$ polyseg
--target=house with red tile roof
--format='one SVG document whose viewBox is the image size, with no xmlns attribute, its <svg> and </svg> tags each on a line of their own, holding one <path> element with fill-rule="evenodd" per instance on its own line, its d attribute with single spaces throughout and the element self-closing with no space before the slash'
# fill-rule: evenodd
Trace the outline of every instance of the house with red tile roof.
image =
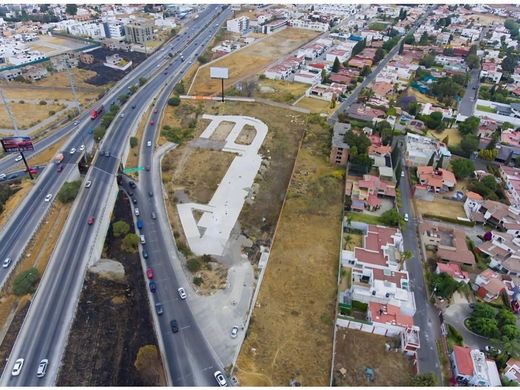
<svg viewBox="0 0 520 390">
<path fill-rule="evenodd" d="M 435 192 L 437 193 L 442 192 L 452 191 L 457 182 L 453 173 L 445 169 L 441 168 L 437 169 L 432 166 L 419 166 L 417 169 L 417 176 L 421 185 L 423 185 L 427 187 L 429 191 Z"/>
<path fill-rule="evenodd" d="M 459 264 L 453 263 L 444 263 L 438 262 L 435 270 L 436 274 L 445 273 L 449 275 L 453 279 L 458 282 L 460 282 L 468 284 L 470 280 L 469 277 L 469 273 L 461 270 Z"/>
<path fill-rule="evenodd" d="M 510 167 L 505 165 L 501 165 L 499 169 L 500 175 L 505 184 L 506 189 L 505 194 L 509 202 L 513 207 L 520 208 L 520 169 L 515 167 Z M 505 132 L 503 130 L 502 134 Z"/>
<path fill-rule="evenodd" d="M 358 56 L 354 56 L 348 61 L 348 65 L 352 67 L 361 69 L 365 67 L 366 66 L 371 67 L 373 63 L 373 61 L 367 58 L 361 58 Z"/>
<path fill-rule="evenodd" d="M 381 98 L 385 98 L 389 93 L 393 91 L 393 84 L 389 82 L 377 82 L 379 83 L 372 84 L 370 88 L 371 88 L 374 93 L 375 96 Z"/>
<path fill-rule="evenodd" d="M 384 197 L 394 199 L 396 195 L 395 184 L 381 180 L 379 177 L 365 174 L 362 180 L 355 182 L 353 187 L 352 196 L 364 202 L 365 208 L 371 211 L 379 209 L 381 204 L 379 197 Z"/>
<path fill-rule="evenodd" d="M 365 121 L 370 122 L 377 118 L 385 118 L 385 111 L 378 109 L 369 107 L 359 103 L 355 103 L 350 106 L 347 110 L 347 114 L 352 118 Z"/>
<path fill-rule="evenodd" d="M 520 360 L 512 358 L 511 358 L 506 362 L 506 366 L 504 370 L 504 376 L 508 378 L 508 379 L 520 384 Z"/>
<path fill-rule="evenodd" d="M 459 385 L 472 386 L 483 386 L 490 387 L 501 386 L 500 376 L 496 364 L 493 360 L 487 359 L 483 352 L 477 349 L 473 349 L 463 346 L 454 345 L 450 358 L 452 365 L 452 369 L 454 377 Z"/>
<path fill-rule="evenodd" d="M 352 83 L 353 79 L 354 78 L 338 73 L 331 73 L 329 76 L 329 80 L 332 82 L 341 84 L 348 85 Z"/>
<path fill-rule="evenodd" d="M 499 270 L 509 275 L 516 276 L 520 276 L 520 238 L 514 236 L 509 234 L 495 231 L 493 231 L 491 240 L 482 242 L 477 248 L 479 251 L 490 259 L 489 267 Z"/>
<path fill-rule="evenodd" d="M 475 280 L 475 284 L 479 287 L 477 288 L 476 295 L 484 300 L 484 301 L 489 302 L 493 301 L 499 298 L 505 291 L 506 287 L 502 279 L 501 275 L 488 268 L 479 274 Z"/>
</svg>

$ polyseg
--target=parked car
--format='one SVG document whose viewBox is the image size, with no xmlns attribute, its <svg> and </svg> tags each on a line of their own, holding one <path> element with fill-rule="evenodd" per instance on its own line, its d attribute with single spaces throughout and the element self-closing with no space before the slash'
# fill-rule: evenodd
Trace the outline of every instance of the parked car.
<svg viewBox="0 0 520 390">
<path fill-rule="evenodd" d="M 151 293 L 155 293 L 157 289 L 156 282 L 154 281 L 150 281 L 149 284 L 149 288 L 151 292 Z"/>
<path fill-rule="evenodd" d="M 178 324 L 176 320 L 171 320 L 170 323 L 171 328 L 173 333 L 177 333 L 179 329 L 178 328 Z"/>
<path fill-rule="evenodd" d="M 85 149 L 85 145 L 81 145 L 79 149 L 80 151 L 84 151 Z"/>
<path fill-rule="evenodd" d="M 38 378 L 41 378 L 45 376 L 48 365 L 48 359 L 42 359 L 38 365 L 37 374 L 36 374 Z"/>
<path fill-rule="evenodd" d="M 157 217 L 154 211 L 152 211 L 151 216 L 151 217 L 154 221 Z"/>
<path fill-rule="evenodd" d="M 12 370 L 12 376 L 18 376 L 21 372 L 24 363 L 24 359 L 22 358 L 20 358 L 16 360 Z"/>
<path fill-rule="evenodd" d="M 63 165 L 59 165 L 57 169 L 57 172 L 62 172 L 63 170 Z"/>
<path fill-rule="evenodd" d="M 232 338 L 236 338 L 238 333 L 239 328 L 237 326 L 233 326 L 231 332 L 231 336 Z"/>
<path fill-rule="evenodd" d="M 178 293 L 181 299 L 185 300 L 187 296 L 187 295 L 184 289 L 182 287 L 178 289 Z"/>
<path fill-rule="evenodd" d="M 11 261 L 12 261 L 10 257 L 8 257 L 4 259 L 2 266 L 4 268 L 8 268 L 11 263 Z"/>
<path fill-rule="evenodd" d="M 152 278 L 153 280 L 153 271 L 151 267 L 148 267 L 146 271 L 147 278 L 151 280 Z"/>
<path fill-rule="evenodd" d="M 155 306 L 156 311 L 157 315 L 162 315 L 164 312 L 162 303 L 156 303 Z"/>
<path fill-rule="evenodd" d="M 227 386 L 227 382 L 224 376 L 220 371 L 217 371 L 214 373 L 214 377 L 220 387 L 225 387 Z"/>
<path fill-rule="evenodd" d="M 92 183 L 90 180 L 85 183 L 85 188 L 90 188 L 92 184 Z"/>
<path fill-rule="evenodd" d="M 137 227 L 140 231 L 143 227 L 143 223 L 141 219 L 137 219 Z"/>
<path fill-rule="evenodd" d="M 134 210 L 135 215 L 138 216 L 140 215 L 140 212 L 138 208 L 136 207 Z"/>
<path fill-rule="evenodd" d="M 15 162 L 18 162 L 22 160 L 22 156 L 20 155 L 15 158 Z"/>
<path fill-rule="evenodd" d="M 146 171 L 150 171 L 150 165 L 146 165 L 145 168 Z"/>
<path fill-rule="evenodd" d="M 133 189 L 137 188 L 136 187 L 136 186 L 135 182 L 131 181 L 129 181 L 129 186 Z"/>
<path fill-rule="evenodd" d="M 407 213 L 405 213 L 404 216 L 404 221 L 407 222 L 409 221 L 409 217 Z"/>
<path fill-rule="evenodd" d="M 144 235 L 140 235 L 140 243 L 144 245 L 146 242 L 145 237 Z"/>
<path fill-rule="evenodd" d="M 133 204 L 137 204 L 137 200 L 134 196 L 132 199 Z"/>
<path fill-rule="evenodd" d="M 150 141 L 151 140 L 147 141 L 147 147 L 151 147 L 152 146 L 152 142 Z"/>
<path fill-rule="evenodd" d="M 144 259 L 148 259 L 149 255 L 148 257 L 148 254 L 146 250 L 143 250 L 142 253 Z"/>
<path fill-rule="evenodd" d="M 7 175 L 5 174 L 0 174 L 0 180 L 5 180 L 5 179 Z"/>
</svg>

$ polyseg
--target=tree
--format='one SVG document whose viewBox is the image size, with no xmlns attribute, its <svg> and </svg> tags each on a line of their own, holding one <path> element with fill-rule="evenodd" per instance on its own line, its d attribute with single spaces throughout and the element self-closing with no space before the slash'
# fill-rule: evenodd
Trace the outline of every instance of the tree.
<svg viewBox="0 0 520 390">
<path fill-rule="evenodd" d="M 76 4 L 66 4 L 66 11 L 65 9 L 66 14 L 71 15 L 73 16 L 77 14 L 77 10 L 78 8 Z"/>
<path fill-rule="evenodd" d="M 362 133 L 358 135 L 351 130 L 345 133 L 344 140 L 350 147 L 356 146 L 359 154 L 367 153 L 368 148 L 371 144 L 370 139 L 366 135 Z"/>
<path fill-rule="evenodd" d="M 377 49 L 374 56 L 374 63 L 376 64 L 384 58 L 386 54 L 385 50 L 380 47 L 380 48 Z"/>
<path fill-rule="evenodd" d="M 423 46 L 428 44 L 429 40 L 428 32 L 424 31 L 421 36 L 419 41 L 419 45 Z"/>
<path fill-rule="evenodd" d="M 126 94 L 118 96 L 118 100 L 122 106 L 127 100 L 128 102 L 129 97 L 129 94 Z"/>
<path fill-rule="evenodd" d="M 137 251 L 139 240 L 137 235 L 133 233 L 129 233 L 123 238 L 122 242 L 121 247 L 125 252 L 130 253 Z"/>
<path fill-rule="evenodd" d="M 483 303 L 476 303 L 471 314 L 471 318 L 489 318 L 491 319 L 495 318 L 496 314 L 495 310 L 490 305 Z"/>
<path fill-rule="evenodd" d="M 411 45 L 415 43 L 415 38 L 413 34 L 407 34 L 404 39 L 403 42 L 405 44 Z"/>
<path fill-rule="evenodd" d="M 370 67 L 367 65 L 365 65 L 361 70 L 360 75 L 364 77 L 368 75 L 370 72 Z"/>
<path fill-rule="evenodd" d="M 401 258 L 405 263 L 408 260 L 412 259 L 413 256 L 411 251 L 407 250 L 404 250 L 401 254 Z"/>
<path fill-rule="evenodd" d="M 178 96 L 174 96 L 168 100 L 168 104 L 172 106 L 179 106 L 180 104 L 180 98 Z"/>
<path fill-rule="evenodd" d="M 479 157 L 484 160 L 491 161 L 495 160 L 496 157 L 498 153 L 498 150 L 493 148 L 493 149 L 486 148 L 479 151 Z"/>
<path fill-rule="evenodd" d="M 455 176 L 458 180 L 462 180 L 471 175 L 475 168 L 474 163 L 470 160 L 461 158 L 451 161 L 451 165 L 453 172 Z"/>
<path fill-rule="evenodd" d="M 436 167 L 436 169 L 439 169 L 443 167 L 444 154 L 443 153 L 437 162 Z"/>
<path fill-rule="evenodd" d="M 13 282 L 13 293 L 18 296 L 20 296 L 34 292 L 34 286 L 38 278 L 38 270 L 34 267 L 22 272 L 16 276 Z"/>
<path fill-rule="evenodd" d="M 427 68 L 431 68 L 435 63 L 435 56 L 431 54 L 426 54 L 420 59 L 419 64 L 426 67 Z"/>
<path fill-rule="evenodd" d="M 118 221 L 112 224 L 112 230 L 114 237 L 120 237 L 127 234 L 130 230 L 130 228 L 129 224 L 124 221 Z"/>
<path fill-rule="evenodd" d="M 498 328 L 497 321 L 493 318 L 481 318 L 483 317 L 477 318 L 471 317 L 468 323 L 470 330 L 480 335 L 491 338 L 496 338 L 500 333 Z"/>
<path fill-rule="evenodd" d="M 62 187 L 59 192 L 57 196 L 58 200 L 63 203 L 69 203 L 73 201 L 77 195 L 79 191 L 81 183 L 82 182 L 78 180 L 76 181 L 70 182 L 66 182 Z"/>
<path fill-rule="evenodd" d="M 443 272 L 439 274 L 433 274 L 431 278 L 431 286 L 436 295 L 448 299 L 450 299 L 454 292 L 459 288 L 460 284 L 454 280 L 451 276 Z"/>
<path fill-rule="evenodd" d="M 479 57 L 475 54 L 470 54 L 466 57 L 465 61 L 469 68 L 471 69 L 475 69 L 479 67 L 480 63 Z"/>
<path fill-rule="evenodd" d="M 432 112 L 432 113 L 424 118 L 426 123 L 427 127 L 433 130 L 443 130 L 443 117 L 442 113 L 438 112 Z"/>
<path fill-rule="evenodd" d="M 446 147 L 449 143 L 449 135 L 445 135 L 447 136 L 442 140 L 442 143 L 446 145 Z"/>
<path fill-rule="evenodd" d="M 326 82 L 327 78 L 327 73 L 325 69 L 322 69 L 321 72 L 321 82 L 324 83 Z"/>
<path fill-rule="evenodd" d="M 460 144 L 460 148 L 464 156 L 469 157 L 470 157 L 472 153 L 478 149 L 479 140 L 478 137 L 472 134 L 467 134 L 462 139 Z"/>
<path fill-rule="evenodd" d="M 100 125 L 96 127 L 93 132 L 94 139 L 98 142 L 103 138 L 106 132 L 106 128 L 104 126 Z"/>
<path fill-rule="evenodd" d="M 384 212 L 381 216 L 380 219 L 383 224 L 391 226 L 399 226 L 400 216 L 398 212 L 397 209 L 393 208 Z"/>
<path fill-rule="evenodd" d="M 178 95 L 185 93 L 185 87 L 182 79 L 180 82 L 175 85 L 174 90 Z"/>
<path fill-rule="evenodd" d="M 337 73 L 339 70 L 341 65 L 339 60 L 336 56 L 332 67 L 332 71 L 333 73 Z"/>
<path fill-rule="evenodd" d="M 490 175 L 488 175 L 484 177 L 479 181 L 483 184 L 488 188 L 493 191 L 496 191 L 497 189 L 497 182 L 494 176 Z"/>
<path fill-rule="evenodd" d="M 139 81 L 139 86 L 143 86 L 147 81 L 147 78 L 143 77 L 140 77 L 138 83 Z"/>
<path fill-rule="evenodd" d="M 434 374 L 430 372 L 430 373 L 415 375 L 410 378 L 409 386 L 418 387 L 431 387 L 436 386 L 436 380 Z"/>
<path fill-rule="evenodd" d="M 138 141 L 136 137 L 130 137 L 130 146 L 131 148 L 135 148 L 138 144 Z"/>
<path fill-rule="evenodd" d="M 517 56 L 510 54 L 503 59 L 501 65 L 503 71 L 511 74 L 514 73 L 515 68 L 519 58 Z"/>
<path fill-rule="evenodd" d="M 366 39 L 363 39 L 355 44 L 352 50 L 351 56 L 353 57 L 354 56 L 360 53 L 366 46 Z"/>
<path fill-rule="evenodd" d="M 372 167 L 374 162 L 373 159 L 368 156 L 368 154 L 364 153 L 363 154 L 359 154 L 355 157 L 350 159 L 351 163 L 359 165 L 365 167 L 367 172 L 369 172 L 370 171 Z"/>
<path fill-rule="evenodd" d="M 402 55 L 404 50 L 404 40 L 403 40 L 400 45 L 398 53 L 400 55 Z"/>
<path fill-rule="evenodd" d="M 208 62 L 209 60 L 205 54 L 204 53 L 200 55 L 199 55 L 197 59 L 199 63 L 204 64 Z"/>
</svg>

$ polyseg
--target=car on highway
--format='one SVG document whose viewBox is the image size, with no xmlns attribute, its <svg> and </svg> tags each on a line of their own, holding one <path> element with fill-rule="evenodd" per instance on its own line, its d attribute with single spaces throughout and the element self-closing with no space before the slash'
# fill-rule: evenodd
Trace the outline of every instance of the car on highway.
<svg viewBox="0 0 520 390">
<path fill-rule="evenodd" d="M 149 284 L 149 288 L 151 292 L 152 293 L 156 293 L 157 289 L 157 286 L 155 281 L 150 281 Z"/>
<path fill-rule="evenodd" d="M 407 213 L 405 213 L 404 216 L 404 221 L 407 222 L 409 221 L 409 217 Z"/>
<path fill-rule="evenodd" d="M 154 213 L 152 210 L 151 217 L 154 221 L 157 217 L 155 213 L 155 212 Z"/>
<path fill-rule="evenodd" d="M 150 141 L 151 140 L 147 141 L 147 147 L 151 147 L 152 146 L 152 142 Z"/>
<path fill-rule="evenodd" d="M 110 157 L 110 152 L 109 151 L 105 151 L 104 155 L 106 156 L 104 157 Z"/>
<path fill-rule="evenodd" d="M 59 165 L 57 169 L 57 172 L 62 172 L 63 170 L 63 165 Z"/>
<path fill-rule="evenodd" d="M 238 333 L 239 329 L 237 326 L 233 326 L 231 332 L 231 338 L 236 338 Z"/>
<path fill-rule="evenodd" d="M 153 271 L 151 267 L 148 267 L 146 271 L 147 278 L 150 280 L 153 279 Z"/>
<path fill-rule="evenodd" d="M 138 208 L 135 208 L 134 212 L 136 216 L 139 216 L 140 214 L 140 212 Z"/>
<path fill-rule="evenodd" d="M 133 204 L 137 204 L 137 200 L 135 197 L 133 198 L 132 199 Z"/>
<path fill-rule="evenodd" d="M 90 225 L 92 225 L 94 222 L 95 218 L 93 216 L 89 216 L 87 220 L 87 224 Z"/>
<path fill-rule="evenodd" d="M 136 105 L 132 105 L 131 108 L 134 109 L 135 109 Z"/>
<path fill-rule="evenodd" d="M 187 296 L 187 295 L 184 289 L 182 287 L 178 289 L 178 293 L 181 299 L 185 300 Z"/>
<path fill-rule="evenodd" d="M 227 382 L 223 374 L 219 371 L 215 371 L 214 373 L 214 377 L 220 387 L 225 387 L 227 386 Z"/>
<path fill-rule="evenodd" d="M 85 145 L 82 144 L 79 149 L 80 151 L 84 151 L 85 149 Z"/>
<path fill-rule="evenodd" d="M 154 113 L 158 113 L 158 109 L 154 109 L 153 112 Z"/>
<path fill-rule="evenodd" d="M 150 165 L 146 165 L 145 168 L 146 171 L 150 171 Z"/>
<path fill-rule="evenodd" d="M 24 363 L 24 359 L 22 358 L 20 358 L 16 360 L 12 370 L 12 376 L 18 376 L 21 372 Z"/>
<path fill-rule="evenodd" d="M 90 181 L 86 181 L 85 186 L 85 188 L 90 188 L 92 184 L 92 181 L 88 180 Z"/>
<path fill-rule="evenodd" d="M 52 193 L 51 195 L 50 193 L 46 195 L 44 200 L 46 201 L 44 202 L 49 202 L 52 198 Z"/>
<path fill-rule="evenodd" d="M 79 121 L 74 121 L 73 124 L 75 126 L 79 125 Z"/>
<path fill-rule="evenodd" d="M 122 118 L 124 118 L 125 114 L 123 113 L 121 113 L 120 116 Z"/>
<path fill-rule="evenodd" d="M 143 250 L 142 253 L 144 259 L 148 259 L 148 252 L 145 250 Z"/>
<path fill-rule="evenodd" d="M 72 148 L 69 153 L 72 155 L 76 152 L 76 149 L 74 148 Z"/>
<path fill-rule="evenodd" d="M 162 303 L 156 303 L 155 306 L 156 311 L 157 315 L 162 315 L 164 312 Z"/>
<path fill-rule="evenodd" d="M 154 119 L 153 121 L 152 119 L 150 122 L 150 125 L 154 125 L 155 123 Z"/>
<path fill-rule="evenodd" d="M 4 259 L 2 266 L 4 268 L 8 268 L 11 263 L 11 258 L 7 257 L 9 258 Z"/>
<path fill-rule="evenodd" d="M 171 329 L 173 333 L 177 333 L 179 329 L 178 328 L 178 324 L 176 320 L 171 320 L 170 323 Z"/>
<path fill-rule="evenodd" d="M 148 192 L 149 197 L 153 197 L 153 192 L 151 191 Z"/>
<path fill-rule="evenodd" d="M 22 156 L 20 156 L 22 155 L 18 156 L 15 158 L 15 162 L 18 162 L 22 160 Z"/>
<path fill-rule="evenodd" d="M 45 376 L 48 365 L 48 359 L 42 359 L 38 365 L 37 374 L 36 374 L 38 378 L 41 378 Z"/>
<path fill-rule="evenodd" d="M 7 175 L 5 174 L 0 174 L 0 181 L 2 180 L 6 180 L 5 179 Z"/>
</svg>

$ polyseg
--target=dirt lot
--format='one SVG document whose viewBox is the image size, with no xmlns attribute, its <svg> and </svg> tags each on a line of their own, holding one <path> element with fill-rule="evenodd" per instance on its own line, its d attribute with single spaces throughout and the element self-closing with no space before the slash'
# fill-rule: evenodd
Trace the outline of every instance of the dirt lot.
<svg viewBox="0 0 520 390">
<path fill-rule="evenodd" d="M 153 330 L 152 319 L 148 303 L 141 265 L 137 252 L 129 254 L 120 250 L 121 239 L 113 238 L 110 228 L 105 243 L 106 257 L 121 262 L 125 269 L 125 280 L 121 282 L 111 281 L 88 273 L 83 289 L 78 308 L 65 353 L 64 362 L 57 382 L 58 386 L 156 386 L 165 384 L 162 370 L 157 370 L 161 363 L 158 353 L 153 353 L 149 346 L 157 346 L 157 341 Z M 112 221 L 124 220 L 133 227 L 128 200 L 120 192 L 115 207 Z M 138 355 L 147 355 L 147 365 L 143 365 L 143 356 L 138 359 Z M 85 344 L 85 335 L 89 335 L 89 342 Z"/>
<path fill-rule="evenodd" d="M 328 102 L 321 100 L 308 97 L 304 97 L 295 104 L 295 105 L 299 107 L 310 109 L 309 110 L 314 113 L 320 113 L 331 114 L 335 109 L 330 108 L 330 102 Z"/>
<path fill-rule="evenodd" d="M 277 80 L 264 79 L 257 82 L 257 87 L 254 94 L 254 97 L 264 98 L 283 103 L 287 103 L 290 104 L 295 102 L 299 97 L 303 96 L 305 92 L 309 87 L 309 85 L 300 83 Z"/>
<path fill-rule="evenodd" d="M 417 210 L 420 210 L 422 214 L 426 214 L 437 215 L 450 218 L 466 217 L 464 211 L 462 202 L 453 201 L 436 197 L 434 201 L 427 201 L 418 199 L 414 199 L 415 203 L 416 201 Z"/>
<path fill-rule="evenodd" d="M 53 115 L 51 112 L 57 113 L 66 107 L 64 105 L 52 104 L 48 104 L 44 105 L 28 103 L 9 103 L 9 108 L 15 119 L 18 129 L 26 129 L 37 124 L 43 120 Z M 6 111 L 3 108 L 0 112 L 0 128 L 13 129 L 12 124 Z"/>
<path fill-rule="evenodd" d="M 37 50 L 42 52 L 46 54 L 47 56 L 56 55 L 75 49 L 78 49 L 87 46 L 88 44 L 79 40 L 56 36 L 39 35 L 37 40 L 27 43 L 33 50 Z"/>
<path fill-rule="evenodd" d="M 271 63 L 280 59 L 319 35 L 319 33 L 309 30 L 287 28 L 266 38 L 260 42 L 254 43 L 239 51 L 216 61 L 207 66 L 201 67 L 189 91 L 193 95 L 211 95 L 216 94 L 221 90 L 220 81 L 209 77 L 209 67 L 225 67 L 229 68 L 230 79 L 225 83 L 230 86 L 240 80 L 254 75 L 260 72 Z"/>
<path fill-rule="evenodd" d="M 10 99 L 23 100 L 35 99 L 38 100 L 66 100 L 71 101 L 74 99 L 70 89 L 65 85 L 60 85 L 55 87 L 45 86 L 35 86 L 27 84 L 15 84 L 13 83 L 9 85 L 1 85 L 5 96 Z M 76 91 L 77 96 L 81 104 L 87 105 L 96 101 L 102 91 L 100 89 L 92 88 L 87 89 L 80 89 Z"/>
<path fill-rule="evenodd" d="M 425 104 L 423 103 L 439 104 L 437 100 L 419 92 L 412 88 L 408 88 L 407 93 L 416 97 L 418 103 Z"/>
<path fill-rule="evenodd" d="M 457 128 L 448 128 L 439 133 L 432 131 L 428 131 L 428 135 L 441 141 L 447 136 L 448 136 L 448 146 L 455 146 L 459 145 L 462 139 L 462 138 Z"/>
<path fill-rule="evenodd" d="M 336 355 L 334 376 L 335 386 L 407 386 L 411 375 L 413 374 L 410 362 L 404 355 L 399 352 L 389 352 L 385 351 L 385 343 L 388 343 L 390 339 L 383 336 L 371 334 L 365 332 L 349 329 L 339 329 L 336 336 Z M 365 370 L 367 367 L 372 368 L 374 372 L 374 381 L 369 383 L 365 375 Z M 342 368 L 346 368 L 346 375 L 344 376 L 338 371 Z"/>
<path fill-rule="evenodd" d="M 286 203 L 283 208 L 270 256 L 250 325 L 236 365 L 236 374 L 242 386 L 287 386 L 292 379 L 304 386 L 328 386 L 332 346 L 334 308 L 336 300 L 337 284 L 336 278 L 340 229 L 341 203 L 343 184 L 341 172 L 330 167 L 327 160 L 329 136 L 329 128 L 307 123 L 303 146 L 297 156 L 294 173 L 289 186 Z"/>
</svg>

